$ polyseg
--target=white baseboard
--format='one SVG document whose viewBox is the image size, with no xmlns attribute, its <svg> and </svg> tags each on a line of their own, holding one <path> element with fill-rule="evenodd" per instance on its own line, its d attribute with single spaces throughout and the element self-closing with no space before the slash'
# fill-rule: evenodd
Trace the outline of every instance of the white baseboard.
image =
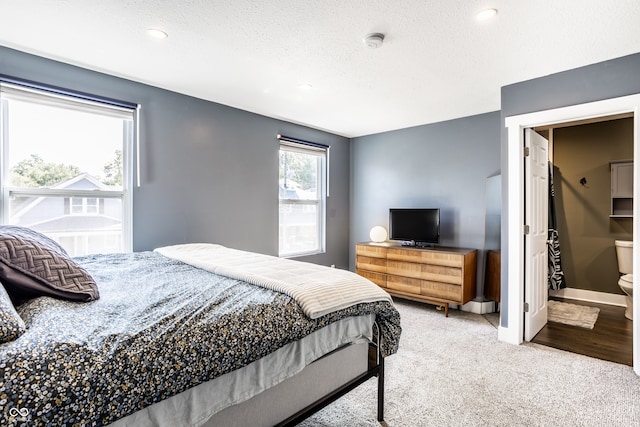
<svg viewBox="0 0 640 427">
<path fill-rule="evenodd" d="M 570 299 L 619 306 L 626 306 L 625 295 L 607 293 L 581 289 L 571 288 L 565 288 L 558 291 L 549 290 L 549 295 L 561 298 Z"/>
<path fill-rule="evenodd" d="M 485 302 L 477 301 L 469 301 L 469 302 L 461 306 L 459 310 L 470 312 L 477 314 L 484 314 L 491 313 L 495 312 L 495 303 L 491 301 L 483 301 Z"/>
<path fill-rule="evenodd" d="M 522 343 L 522 334 L 518 335 L 516 328 L 505 328 L 499 325 L 498 330 L 498 341 L 505 342 L 511 344 L 518 345 Z"/>
</svg>

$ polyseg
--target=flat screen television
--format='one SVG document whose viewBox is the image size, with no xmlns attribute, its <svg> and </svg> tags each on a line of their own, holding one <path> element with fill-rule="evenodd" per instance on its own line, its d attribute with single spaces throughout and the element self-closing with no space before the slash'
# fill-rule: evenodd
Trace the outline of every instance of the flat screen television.
<svg viewBox="0 0 640 427">
<path fill-rule="evenodd" d="M 403 245 L 422 246 L 427 246 L 439 243 L 440 231 L 440 212 L 438 208 L 393 208 L 389 210 L 389 236 L 390 240 L 402 241 Z"/>
</svg>

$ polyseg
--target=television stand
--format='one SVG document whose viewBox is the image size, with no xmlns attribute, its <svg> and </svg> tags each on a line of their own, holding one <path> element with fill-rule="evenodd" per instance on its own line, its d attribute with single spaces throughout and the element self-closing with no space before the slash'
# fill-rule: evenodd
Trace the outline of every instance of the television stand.
<svg viewBox="0 0 640 427">
<path fill-rule="evenodd" d="M 390 295 L 437 305 L 444 306 L 445 316 L 448 316 L 449 304 L 463 305 L 476 297 L 477 249 L 437 247 L 427 248 L 391 243 L 383 245 L 372 243 L 357 243 L 356 248 L 356 273 L 370 280 L 386 290 Z"/>
</svg>

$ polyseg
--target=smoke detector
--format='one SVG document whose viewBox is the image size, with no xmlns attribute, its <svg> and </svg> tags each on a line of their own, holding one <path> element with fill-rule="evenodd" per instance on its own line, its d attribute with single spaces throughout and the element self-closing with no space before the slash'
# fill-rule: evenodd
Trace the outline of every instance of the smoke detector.
<svg viewBox="0 0 640 427">
<path fill-rule="evenodd" d="M 384 37 L 384 35 L 380 33 L 374 33 L 367 35 L 363 40 L 365 46 L 371 49 L 375 49 L 381 47 L 383 43 Z"/>
</svg>

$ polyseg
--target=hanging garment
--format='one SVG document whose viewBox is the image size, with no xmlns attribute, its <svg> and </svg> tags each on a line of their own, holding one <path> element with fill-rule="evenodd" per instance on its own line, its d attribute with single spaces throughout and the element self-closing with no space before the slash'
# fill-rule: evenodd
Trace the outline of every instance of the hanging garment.
<svg viewBox="0 0 640 427">
<path fill-rule="evenodd" d="M 566 287 L 566 283 L 564 273 L 561 264 L 561 254 L 559 241 L 559 237 L 556 224 L 555 195 L 553 181 L 553 165 L 549 161 L 549 193 L 548 236 L 548 287 L 552 290 L 558 290 Z"/>
</svg>

